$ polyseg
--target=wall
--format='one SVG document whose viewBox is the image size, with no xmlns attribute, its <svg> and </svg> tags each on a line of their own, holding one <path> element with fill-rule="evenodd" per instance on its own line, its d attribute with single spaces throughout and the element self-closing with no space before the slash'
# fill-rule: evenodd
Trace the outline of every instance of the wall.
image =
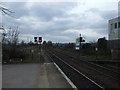
<svg viewBox="0 0 120 90">
<path fill-rule="evenodd" d="M 120 60 L 120 27 L 118 27 L 118 22 L 120 22 L 120 17 L 119 17 L 117 18 L 116 18 L 109 20 L 109 26 L 108 24 L 109 28 L 109 31 L 108 29 L 109 33 L 109 36 L 108 45 L 111 50 L 112 55 L 112 59 L 115 60 Z M 115 23 L 117 23 L 117 28 L 115 28 Z"/>
<path fill-rule="evenodd" d="M 119 23 L 120 21 L 119 21 L 120 17 L 118 18 L 116 18 L 109 20 L 109 40 L 113 40 L 120 39 L 120 28 L 118 28 L 118 21 Z M 117 23 L 117 28 L 115 28 L 115 23 Z"/>
</svg>

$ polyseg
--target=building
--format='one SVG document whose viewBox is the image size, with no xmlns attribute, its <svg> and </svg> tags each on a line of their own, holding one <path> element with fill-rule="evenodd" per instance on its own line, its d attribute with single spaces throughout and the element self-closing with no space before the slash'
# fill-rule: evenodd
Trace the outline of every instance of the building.
<svg viewBox="0 0 120 90">
<path fill-rule="evenodd" d="M 109 37 L 108 35 L 109 39 L 108 44 L 111 50 L 112 56 L 112 58 L 116 60 L 120 60 L 120 56 L 119 58 L 120 54 L 120 15 L 119 17 L 109 20 L 108 30 L 109 28 L 108 33 L 109 31 Z"/>
<path fill-rule="evenodd" d="M 119 17 L 109 20 L 109 40 L 116 40 L 120 39 L 120 17 Z"/>
</svg>

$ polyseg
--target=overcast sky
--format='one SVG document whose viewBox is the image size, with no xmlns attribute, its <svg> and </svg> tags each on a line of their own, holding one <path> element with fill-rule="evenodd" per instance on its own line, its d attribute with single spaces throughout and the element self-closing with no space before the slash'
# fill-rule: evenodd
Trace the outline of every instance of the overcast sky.
<svg viewBox="0 0 120 90">
<path fill-rule="evenodd" d="M 15 12 L 15 13 L 11 15 L 14 17 L 4 16 L 3 21 L 3 23 L 5 27 L 12 26 L 16 25 L 19 26 L 20 34 L 20 39 L 26 41 L 30 41 L 28 40 L 34 41 L 33 38 L 35 36 L 42 36 L 44 41 L 45 39 L 46 41 L 50 40 L 53 42 L 67 43 L 71 42 L 75 42 L 75 38 L 79 37 L 80 32 L 84 38 L 85 36 L 85 38 L 87 42 L 91 41 L 95 41 L 99 38 L 104 37 L 108 38 L 108 20 L 117 17 L 118 13 L 118 1 L 120 0 L 79 0 L 79 2 L 28 2 L 2 2 L 2 6 L 4 6 L 9 9 Z"/>
</svg>

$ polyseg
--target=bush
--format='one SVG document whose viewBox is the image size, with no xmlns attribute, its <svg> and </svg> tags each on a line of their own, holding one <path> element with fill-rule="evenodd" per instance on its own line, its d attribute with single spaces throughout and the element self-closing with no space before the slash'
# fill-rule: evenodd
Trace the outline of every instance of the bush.
<svg viewBox="0 0 120 90">
<path fill-rule="evenodd" d="M 9 63 L 10 61 L 10 59 L 15 61 L 16 59 L 20 59 L 24 60 L 26 57 L 26 53 L 23 51 L 22 51 L 18 48 L 17 47 L 15 51 L 14 52 L 11 48 L 11 46 L 5 45 L 3 47 L 3 52 L 2 50 L 3 56 L 3 62 L 5 62 Z"/>
</svg>

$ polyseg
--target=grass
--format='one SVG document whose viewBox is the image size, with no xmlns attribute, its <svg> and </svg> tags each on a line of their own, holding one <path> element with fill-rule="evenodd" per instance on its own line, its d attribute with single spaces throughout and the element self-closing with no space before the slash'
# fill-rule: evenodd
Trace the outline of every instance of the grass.
<svg viewBox="0 0 120 90">
<path fill-rule="evenodd" d="M 90 61 L 111 61 L 111 59 L 112 61 L 111 56 L 107 55 L 93 54 L 89 55 L 85 55 L 84 53 L 84 56 L 81 52 L 81 55 L 79 51 L 75 51 L 74 49 L 67 49 L 56 47 L 57 48 L 52 48 L 55 50 L 61 52 L 61 51 L 66 54 L 76 58 Z"/>
<path fill-rule="evenodd" d="M 107 61 L 112 59 L 108 56 L 100 55 L 84 55 L 86 56 L 81 56 L 81 57 L 86 59 L 90 61 Z"/>
<path fill-rule="evenodd" d="M 43 63 L 44 61 L 44 59 L 42 55 L 38 53 L 41 51 L 37 48 L 39 47 L 33 46 L 30 47 L 26 48 L 23 53 L 25 54 L 25 58 L 24 59 L 16 58 L 13 60 L 9 60 L 9 62 L 7 63 L 2 63 L 5 64 L 15 64 L 28 63 Z M 23 49 L 22 47 L 21 50 Z M 32 51 L 33 49 L 33 53 Z M 18 54 L 19 54 L 19 53 L 18 52 Z"/>
<path fill-rule="evenodd" d="M 42 56 L 40 52 L 39 54 L 40 50 L 37 48 L 39 47 L 31 47 L 30 50 L 27 51 L 28 56 L 27 57 L 23 62 L 26 63 L 42 63 L 44 60 L 43 56 Z M 35 52 L 30 52 L 33 50 Z"/>
</svg>

